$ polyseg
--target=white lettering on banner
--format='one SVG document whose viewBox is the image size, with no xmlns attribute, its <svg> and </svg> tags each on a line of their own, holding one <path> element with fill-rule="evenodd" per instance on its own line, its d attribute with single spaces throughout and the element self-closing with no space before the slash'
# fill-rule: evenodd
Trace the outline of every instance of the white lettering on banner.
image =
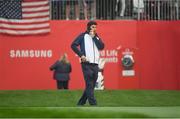
<svg viewBox="0 0 180 119">
<path fill-rule="evenodd" d="M 110 58 L 104 58 L 107 64 L 108 63 L 117 63 L 118 62 L 118 58 L 114 57 Z"/>
<path fill-rule="evenodd" d="M 10 50 L 9 54 L 10 52 L 10 57 L 13 58 L 48 58 L 52 57 L 52 50 Z"/>
<path fill-rule="evenodd" d="M 100 55 L 104 60 L 105 58 L 106 63 L 117 63 L 118 61 L 118 51 L 114 49 L 112 50 L 104 50 L 100 51 Z"/>
<path fill-rule="evenodd" d="M 115 50 L 106 50 L 106 56 L 117 56 L 117 51 Z"/>
</svg>

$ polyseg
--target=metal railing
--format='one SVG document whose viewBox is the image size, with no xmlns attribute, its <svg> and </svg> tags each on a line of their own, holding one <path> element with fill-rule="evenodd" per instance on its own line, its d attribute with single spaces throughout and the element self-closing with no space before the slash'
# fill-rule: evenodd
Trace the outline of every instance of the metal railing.
<svg viewBox="0 0 180 119">
<path fill-rule="evenodd" d="M 54 20 L 58 19 L 63 20 L 72 20 L 87 19 L 85 20 L 90 19 L 96 19 L 96 1 L 94 0 L 50 0 L 51 15 L 51 19 Z"/>
<path fill-rule="evenodd" d="M 180 0 L 50 0 L 51 15 L 51 19 L 54 20 L 91 20 L 95 19 L 108 20 L 116 20 L 127 19 L 146 20 L 179 20 L 180 18 L 180 11 L 179 13 L 180 7 Z"/>
</svg>

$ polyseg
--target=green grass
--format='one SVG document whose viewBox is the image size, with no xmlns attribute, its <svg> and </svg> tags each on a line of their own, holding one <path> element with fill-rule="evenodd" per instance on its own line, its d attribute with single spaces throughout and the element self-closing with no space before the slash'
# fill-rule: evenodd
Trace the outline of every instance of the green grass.
<svg viewBox="0 0 180 119">
<path fill-rule="evenodd" d="M 11 108 L 9 107 L 7 108 L 3 107 L 5 108 L 0 108 L 0 117 L 7 118 L 24 118 L 22 117 L 31 118 L 88 118 L 86 117 L 91 118 L 175 118 L 180 117 L 180 107 L 22 107 L 14 108 L 16 107 Z"/>
<path fill-rule="evenodd" d="M 133 106 L 143 107 L 152 106 L 180 106 L 180 91 L 154 91 L 126 90 L 119 91 L 115 90 L 108 90 L 104 91 L 96 91 L 95 94 L 98 102 L 98 106 L 103 106 L 108 107 L 108 106 L 112 107 L 128 106 L 132 107 Z M 82 93 L 82 91 L 59 91 L 49 90 L 51 91 L 45 90 L 40 90 L 42 91 L 37 90 L 29 91 L 31 90 L 21 91 L 23 90 L 20 90 L 16 91 L 0 91 L 0 107 L 52 107 L 71 107 L 76 106 L 76 104 Z"/>
<path fill-rule="evenodd" d="M 94 117 L 99 118 L 108 117 L 112 117 L 116 118 L 121 117 L 149 117 L 149 116 L 142 113 L 134 112 L 128 112 L 128 110 L 120 111 L 116 111 L 120 109 L 118 108 L 102 108 L 96 107 L 98 108 L 92 107 L 71 107 L 57 108 L 51 107 L 45 108 L 39 107 L 41 108 L 10 108 L 4 109 L 6 108 L 0 109 L 0 117 L 15 117 L 19 118 L 24 117 L 28 117 L 32 118 L 34 117 L 36 118 L 41 117 L 48 118 L 52 117 L 56 118 L 60 117 L 67 118 L 79 118 Z M 9 113 L 10 112 L 12 113 Z"/>
<path fill-rule="evenodd" d="M 98 103 L 98 106 L 94 107 L 90 107 L 87 103 L 84 107 L 77 107 L 76 104 L 82 93 L 80 90 L 76 91 L 68 91 L 62 90 L 58 91 L 54 90 L 20 90 L 16 91 L 0 91 L 0 118 L 59 118 L 57 117 L 64 118 L 122 118 L 173 118 L 177 117 L 180 118 L 180 91 L 157 91 L 153 90 L 149 91 L 143 90 L 145 91 L 135 90 L 121 90 L 117 91 L 113 90 L 97 91 L 95 93 Z"/>
</svg>

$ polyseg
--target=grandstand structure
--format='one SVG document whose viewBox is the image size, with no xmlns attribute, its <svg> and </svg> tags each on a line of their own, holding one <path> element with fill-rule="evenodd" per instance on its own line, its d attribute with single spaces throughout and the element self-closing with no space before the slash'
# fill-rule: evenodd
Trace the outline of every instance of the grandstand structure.
<svg viewBox="0 0 180 119">
<path fill-rule="evenodd" d="M 68 4 L 66 0 L 50 0 L 51 15 L 51 19 L 54 20 L 76 20 L 74 19 L 81 20 L 87 19 L 91 20 L 95 19 L 100 20 L 123 20 L 121 19 L 130 20 L 179 20 L 180 18 L 180 0 L 71 0 Z M 67 11 L 69 11 L 69 17 L 71 17 L 67 19 Z M 78 19 L 76 16 L 78 13 Z"/>
</svg>

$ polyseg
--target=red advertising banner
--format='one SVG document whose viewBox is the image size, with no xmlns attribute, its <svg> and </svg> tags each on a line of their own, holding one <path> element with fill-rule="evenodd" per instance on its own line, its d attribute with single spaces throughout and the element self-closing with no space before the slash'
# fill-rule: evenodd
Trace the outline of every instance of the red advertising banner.
<svg viewBox="0 0 180 119">
<path fill-rule="evenodd" d="M 106 59 L 106 63 L 104 69 L 104 83 L 105 89 L 170 89 L 180 90 L 180 77 L 179 73 L 180 65 L 176 62 L 180 60 L 178 53 L 180 43 L 179 40 L 180 36 L 179 31 L 177 26 L 180 22 L 150 22 L 142 21 L 144 22 L 130 21 L 97 21 L 98 24 L 97 31 L 99 35 L 105 43 L 105 49 L 100 53 L 102 58 Z M 81 66 L 79 63 L 79 59 L 71 49 L 70 44 L 78 35 L 86 30 L 87 21 L 51 21 L 51 31 L 49 34 L 36 36 L 22 36 L 4 35 L 0 34 L 0 90 L 30 90 L 56 89 L 56 82 L 53 78 L 53 73 L 48 69 L 55 61 L 59 59 L 62 54 L 66 52 L 72 65 L 72 70 L 69 88 L 72 89 L 83 89 L 84 87 L 83 75 L 81 70 Z M 127 77 L 122 75 L 122 51 L 126 48 L 132 49 L 134 53 L 133 57 L 135 62 L 133 67 L 136 75 Z M 124 72 L 128 74 L 133 72 Z"/>
</svg>

